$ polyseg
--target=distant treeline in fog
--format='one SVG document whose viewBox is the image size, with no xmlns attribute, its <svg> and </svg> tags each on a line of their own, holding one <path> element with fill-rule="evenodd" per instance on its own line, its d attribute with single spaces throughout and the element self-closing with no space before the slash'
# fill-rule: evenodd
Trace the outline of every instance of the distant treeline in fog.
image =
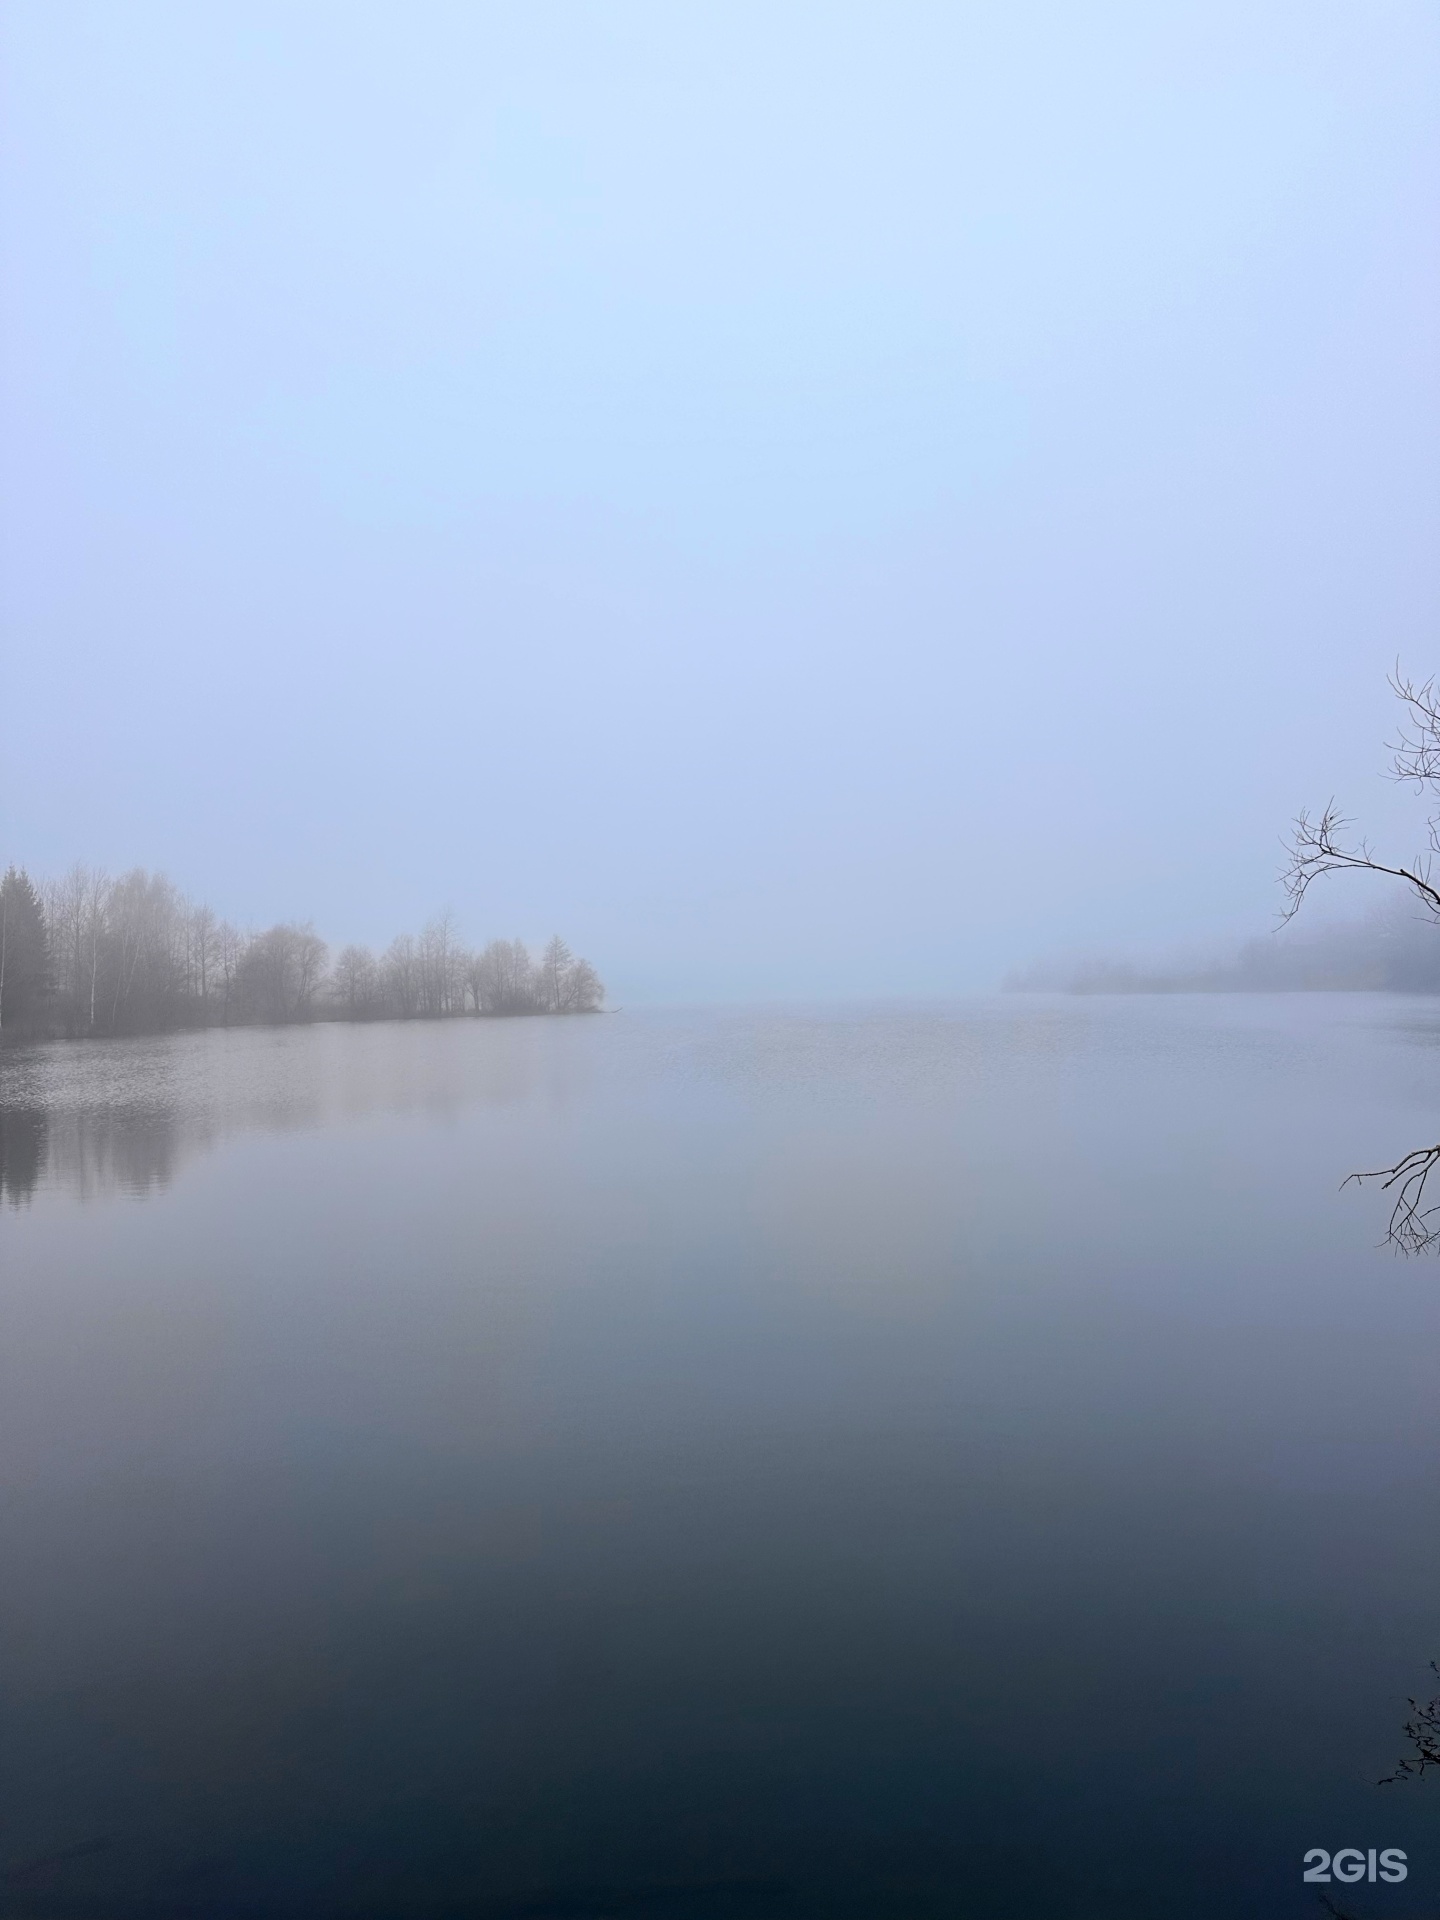
<svg viewBox="0 0 1440 1920">
<path fill-rule="evenodd" d="M 1230 957 L 1202 964 L 1151 964 L 1095 959 L 1037 965 L 1008 977 L 1007 990 L 1085 993 L 1277 992 L 1290 991 L 1380 991 L 1440 995 L 1440 924 L 1419 914 L 1409 902 L 1363 919 L 1310 927 L 1287 926 L 1270 935 L 1251 940 Z"/>
<path fill-rule="evenodd" d="M 593 967 L 555 936 L 535 958 L 521 941 L 494 940 L 477 951 L 464 946 L 448 911 L 432 919 L 417 936 L 401 935 L 381 954 L 353 944 L 334 955 L 309 924 L 284 924 L 247 934 L 186 898 L 165 877 L 138 869 L 115 879 L 83 865 L 40 885 L 12 865 L 0 881 L 0 1039 L 145 1033 L 227 1024 L 585 1013 L 599 1010 L 605 991 Z"/>
</svg>

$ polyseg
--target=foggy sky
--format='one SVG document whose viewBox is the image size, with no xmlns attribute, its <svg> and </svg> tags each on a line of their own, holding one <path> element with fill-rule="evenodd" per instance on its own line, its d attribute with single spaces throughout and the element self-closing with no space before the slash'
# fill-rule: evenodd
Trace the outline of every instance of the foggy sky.
<svg viewBox="0 0 1440 1920">
<path fill-rule="evenodd" d="M 1412 851 L 1417 807 L 1383 782 L 1387 667 L 1439 668 L 1437 340 L 1440 28 L 1429 0 L 797 5 L 172 4 L 9 0 L 0 9 L 0 343 L 0 859 L 155 865 L 241 923 L 311 914 L 328 938 L 380 941 L 449 903 L 471 939 L 565 931 L 620 1000 L 943 992 L 981 986 L 1032 954 L 1256 931 L 1274 915 L 1278 839 L 1297 806 L 1332 794 Z"/>
</svg>

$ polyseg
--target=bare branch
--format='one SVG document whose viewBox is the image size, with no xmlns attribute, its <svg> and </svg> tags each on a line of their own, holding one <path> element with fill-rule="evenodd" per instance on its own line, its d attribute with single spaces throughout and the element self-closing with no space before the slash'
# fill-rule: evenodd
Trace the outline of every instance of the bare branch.
<svg viewBox="0 0 1440 1920">
<path fill-rule="evenodd" d="M 1433 676 L 1420 685 L 1401 674 L 1398 664 L 1388 678 L 1390 687 L 1406 711 L 1397 740 L 1386 744 L 1393 755 L 1392 777 L 1401 783 L 1412 784 L 1420 791 L 1427 787 L 1440 793 L 1440 695 Z"/>
<path fill-rule="evenodd" d="M 1312 883 L 1323 874 L 1344 871 L 1366 871 L 1402 880 L 1419 896 L 1429 913 L 1440 920 L 1440 885 L 1433 883 L 1431 862 L 1428 858 L 1411 866 L 1388 864 L 1376 858 L 1365 840 L 1350 845 L 1344 836 L 1351 823 L 1338 812 L 1333 799 L 1316 820 L 1303 810 L 1294 823 L 1289 859 L 1281 878 L 1287 902 L 1280 918 L 1287 923 L 1299 910 Z M 1440 854 L 1435 826 L 1432 822 L 1432 848 Z"/>
<path fill-rule="evenodd" d="M 1412 1697 L 1408 1701 L 1412 1717 L 1405 1723 L 1403 1731 L 1415 1752 L 1398 1762 L 1394 1773 L 1383 1778 L 1379 1784 L 1393 1784 L 1412 1778 L 1423 1778 L 1428 1769 L 1440 1769 L 1440 1695 L 1423 1704 Z M 1440 1664 L 1431 1662 L 1432 1671 L 1440 1678 Z"/>
<path fill-rule="evenodd" d="M 1395 1197 L 1385 1239 L 1397 1252 L 1416 1255 L 1440 1245 L 1440 1227 L 1434 1224 L 1440 1206 L 1425 1206 L 1427 1182 L 1440 1160 L 1440 1144 L 1410 1151 L 1393 1166 L 1372 1171 L 1351 1173 L 1341 1185 L 1379 1180 L 1383 1191 L 1394 1191 Z"/>
</svg>

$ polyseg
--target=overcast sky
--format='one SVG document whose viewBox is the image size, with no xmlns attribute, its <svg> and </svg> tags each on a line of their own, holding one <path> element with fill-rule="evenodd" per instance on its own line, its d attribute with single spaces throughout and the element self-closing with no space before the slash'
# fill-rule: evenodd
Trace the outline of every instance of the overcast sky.
<svg viewBox="0 0 1440 1920">
<path fill-rule="evenodd" d="M 4 387 L 0 389 L 0 859 L 158 866 L 244 925 L 310 915 L 329 938 L 379 941 L 450 903 L 470 937 L 565 930 L 624 1000 L 943 992 L 983 986 L 1033 955 L 1207 939 L 1266 926 L 1287 817 L 1331 793 L 1411 848 L 1416 807 L 1382 782 L 1389 664 L 1440 669 L 1439 14 L 1430 0 L 815 4 L 220 4 L 6 0 L 0 7 Z"/>
</svg>

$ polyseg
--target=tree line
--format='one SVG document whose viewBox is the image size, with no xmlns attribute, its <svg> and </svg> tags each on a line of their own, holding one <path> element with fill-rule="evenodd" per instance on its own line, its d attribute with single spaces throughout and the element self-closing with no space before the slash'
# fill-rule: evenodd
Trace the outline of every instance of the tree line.
<svg viewBox="0 0 1440 1920">
<path fill-rule="evenodd" d="M 522 941 L 494 940 L 476 951 L 464 945 L 449 911 L 436 915 L 417 936 L 402 934 L 381 953 L 350 944 L 334 955 L 310 924 L 284 923 L 248 934 L 188 899 L 165 877 L 138 869 L 117 878 L 79 864 L 59 879 L 38 883 L 13 864 L 0 880 L 0 1039 L 133 1034 L 230 1024 L 587 1013 L 600 1010 L 605 990 L 593 967 L 556 935 L 536 958 Z"/>
<path fill-rule="evenodd" d="M 1440 995 L 1440 945 L 1432 922 L 1419 920 L 1402 900 L 1361 917 L 1305 929 L 1286 927 L 1248 942 L 1229 955 L 1200 963 L 1138 963 L 1102 958 L 1039 964 L 1011 974 L 1004 983 L 1007 990 L 1102 994 L 1337 992 L 1353 991 Z"/>
</svg>

